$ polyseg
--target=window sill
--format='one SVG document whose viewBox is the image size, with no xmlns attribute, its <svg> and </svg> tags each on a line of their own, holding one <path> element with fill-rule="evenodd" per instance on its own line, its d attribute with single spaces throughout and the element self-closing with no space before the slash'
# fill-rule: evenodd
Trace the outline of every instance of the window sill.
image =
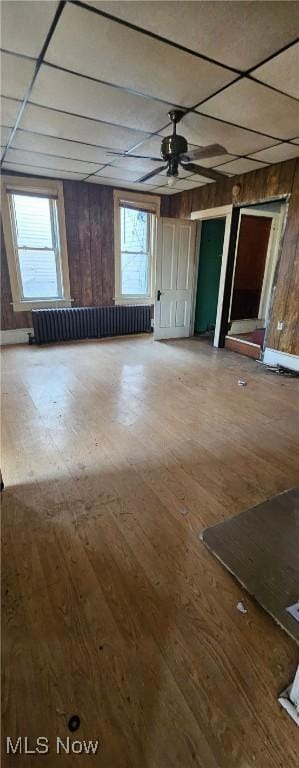
<svg viewBox="0 0 299 768">
<path fill-rule="evenodd" d="M 115 297 L 114 302 L 115 300 L 115 305 L 153 305 L 155 301 L 153 297 L 143 297 L 145 298 L 137 297 L 132 297 L 134 296 L 126 298 L 122 297 Z"/>
<path fill-rule="evenodd" d="M 72 306 L 73 299 L 59 298 L 60 299 L 44 300 L 25 300 L 12 302 L 14 312 L 23 312 L 30 311 L 36 309 L 61 308 L 68 308 Z"/>
</svg>

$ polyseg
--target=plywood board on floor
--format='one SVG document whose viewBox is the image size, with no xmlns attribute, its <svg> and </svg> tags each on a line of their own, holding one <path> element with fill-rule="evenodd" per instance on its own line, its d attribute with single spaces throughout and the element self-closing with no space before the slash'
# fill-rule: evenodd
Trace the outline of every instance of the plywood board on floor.
<svg viewBox="0 0 299 768">
<path fill-rule="evenodd" d="M 271 615 L 286 632 L 299 643 L 299 623 L 286 609 L 295 603 L 298 596 L 299 574 L 299 489 L 292 489 L 272 497 L 272 498 L 232 518 L 207 529 L 201 535 L 201 539 L 207 547 Z"/>
</svg>

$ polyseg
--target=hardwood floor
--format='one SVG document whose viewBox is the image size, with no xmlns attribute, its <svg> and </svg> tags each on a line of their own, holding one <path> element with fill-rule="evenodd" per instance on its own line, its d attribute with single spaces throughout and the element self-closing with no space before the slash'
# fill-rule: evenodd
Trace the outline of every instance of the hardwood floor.
<svg viewBox="0 0 299 768">
<path fill-rule="evenodd" d="M 224 350 L 216 351 L 197 339 L 159 343 L 147 337 L 128 338 L 44 347 L 5 347 L 2 356 L 3 419 L 2 423 L 4 491 L 2 495 L 3 567 L 3 736 L 31 736 L 48 736 L 51 749 L 47 755 L 4 757 L 3 766 L 98 766 L 104 768 L 296 768 L 296 727 L 277 704 L 277 695 L 294 675 L 299 648 L 241 588 L 199 541 L 200 530 L 296 484 L 298 473 L 297 409 L 298 382 L 269 374 L 256 362 Z M 101 741 L 96 757 L 80 754 L 56 755 L 56 737 Z M 71 735 L 66 724 L 73 713 L 81 718 L 80 730 Z M 235 608 L 241 598 L 249 611 L 243 616 Z M 247 387 L 238 387 L 238 379 L 247 379 Z"/>
</svg>

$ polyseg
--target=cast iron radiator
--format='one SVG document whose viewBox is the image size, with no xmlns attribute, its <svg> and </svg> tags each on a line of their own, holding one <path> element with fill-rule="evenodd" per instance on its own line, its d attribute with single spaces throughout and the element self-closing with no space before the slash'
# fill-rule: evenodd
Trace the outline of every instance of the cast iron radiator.
<svg viewBox="0 0 299 768">
<path fill-rule="evenodd" d="M 151 331 L 151 307 L 147 305 L 125 305 L 117 306 L 81 308 L 70 308 L 33 310 L 32 314 L 34 334 L 34 340 L 39 344 L 50 342 L 120 335 L 142 333 Z"/>
</svg>

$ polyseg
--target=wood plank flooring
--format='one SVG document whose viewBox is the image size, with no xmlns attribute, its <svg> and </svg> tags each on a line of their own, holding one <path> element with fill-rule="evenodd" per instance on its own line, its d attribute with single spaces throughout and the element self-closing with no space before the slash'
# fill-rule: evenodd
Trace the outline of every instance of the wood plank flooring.
<svg viewBox="0 0 299 768">
<path fill-rule="evenodd" d="M 158 343 L 145 336 L 44 347 L 6 347 L 2 354 L 2 466 L 5 490 L 2 495 L 3 571 L 3 736 L 48 736 L 51 748 L 47 756 L 3 755 L 3 766 L 96 766 L 100 768 L 293 768 L 297 767 L 296 728 L 275 700 L 294 674 L 299 653 L 295 644 L 241 588 L 199 541 L 199 531 L 298 483 L 298 382 L 268 374 L 258 363 L 225 350 L 216 351 L 198 339 Z M 97 756 L 56 754 L 56 738 L 101 739 Z M 71 736 L 66 723 L 73 713 L 81 717 L 81 728 Z M 249 611 L 243 616 L 235 608 L 241 598 Z M 238 387 L 238 379 L 246 379 L 248 387 Z"/>
</svg>

